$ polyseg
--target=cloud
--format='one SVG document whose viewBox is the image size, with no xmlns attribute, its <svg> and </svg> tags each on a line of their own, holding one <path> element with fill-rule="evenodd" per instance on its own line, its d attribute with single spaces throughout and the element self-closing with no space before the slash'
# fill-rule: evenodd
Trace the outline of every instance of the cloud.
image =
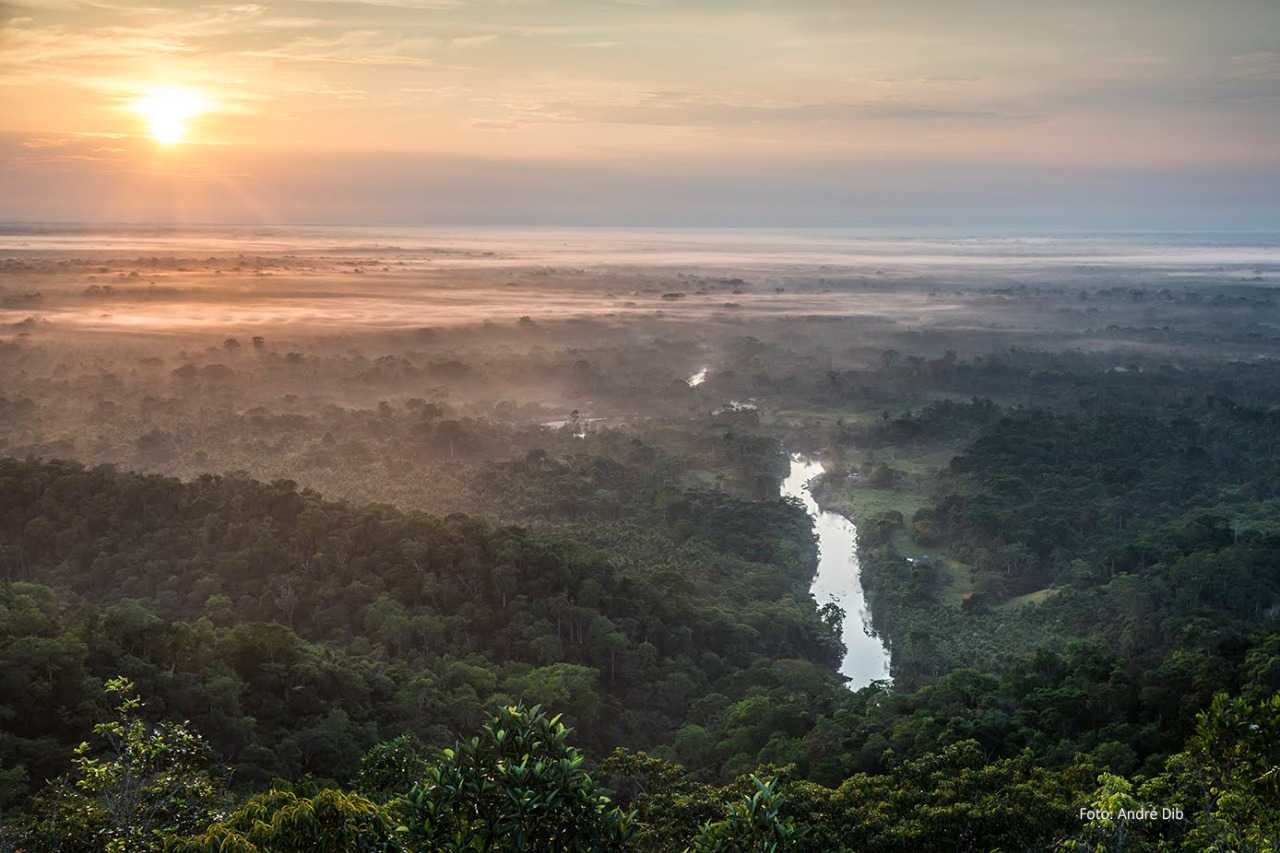
<svg viewBox="0 0 1280 853">
<path fill-rule="evenodd" d="M 449 46 L 454 47 L 466 47 L 475 46 L 493 43 L 499 39 L 499 35 L 492 33 L 481 34 L 451 38 L 448 42 Z"/>
<path fill-rule="evenodd" d="M 419 11 L 426 10 L 450 10 L 459 8 L 463 5 L 462 0 L 300 0 L 300 2 L 310 3 L 318 5 L 334 5 L 358 7 L 366 6 Z"/>
<path fill-rule="evenodd" d="M 829 156 L 852 164 L 886 152 L 916 156 L 922 161 L 1030 162 L 1067 168 L 1086 163 L 1199 167 L 1227 164 L 1280 169 L 1280 54 L 1271 35 L 1280 30 L 1280 2 L 1223 0 L 1211 16 L 1189 0 L 1015 4 L 994 0 L 881 3 L 856 0 L 80 0 L 0 0 L 0 17 L 10 16 L 0 39 L 0 128 L 34 139 L 78 138 L 76 132 L 137 133 L 137 117 L 119 107 L 143 85 L 169 83 L 208 91 L 219 106 L 192 138 L 217 138 L 231 147 L 275 146 L 300 160 L 321 148 L 358 151 L 411 150 L 423 158 L 460 153 L 618 163 L 647 158 L 686 163 L 692 180 L 720 160 L 768 157 L 778 168 Z M 64 146 L 41 151 L 96 158 L 118 152 Z"/>
<path fill-rule="evenodd" d="M 30 71 L 39 72 L 46 69 L 38 67 L 71 61 L 139 58 L 164 54 L 178 54 L 191 52 L 193 48 L 174 38 L 140 29 L 113 27 L 87 32 L 76 32 L 56 27 L 22 27 L 9 28 L 5 35 L 5 49 L 0 52 L 0 66 L 38 66 Z"/>
<path fill-rule="evenodd" d="M 341 101 L 364 101 L 368 99 L 369 95 L 367 91 L 361 88 L 329 86 L 317 86 L 315 87 L 287 87 L 281 91 L 293 95 L 308 95 L 335 99 Z"/>
<path fill-rule="evenodd" d="M 307 36 L 292 40 L 273 48 L 242 51 L 242 56 L 293 63 L 374 66 L 428 67 L 434 64 L 433 60 L 420 52 L 427 48 L 437 46 L 435 42 L 421 39 L 413 40 L 390 37 L 379 31 L 350 31 L 335 37 Z"/>
<path fill-rule="evenodd" d="M 526 120 L 571 123 L 605 123 L 683 127 L 738 127 L 750 125 L 820 124 L 851 124 L 873 121 L 990 123 L 1037 120 L 1040 116 L 1034 112 L 975 108 L 943 104 L 885 100 L 860 102 L 833 101 L 787 103 L 783 102 L 761 103 L 719 99 L 695 92 L 666 90 L 647 93 L 640 98 L 609 101 L 555 100 L 526 102 L 517 108 Z"/>
</svg>

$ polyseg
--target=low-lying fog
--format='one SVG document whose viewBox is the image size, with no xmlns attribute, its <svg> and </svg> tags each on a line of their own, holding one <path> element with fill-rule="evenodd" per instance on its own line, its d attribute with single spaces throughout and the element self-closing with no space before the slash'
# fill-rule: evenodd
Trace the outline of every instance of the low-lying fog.
<svg viewBox="0 0 1280 853">
<path fill-rule="evenodd" d="M 44 232 L 0 236 L 0 324 L 25 331 L 94 330 L 136 332 L 323 332 L 457 326 L 495 320 L 660 317 L 669 319 L 736 321 L 797 315 L 862 316 L 878 313 L 902 322 L 966 324 L 961 309 L 985 288 L 1020 286 L 1149 285 L 1245 281 L 1266 284 L 1280 261 L 1280 249 L 1253 238 L 1234 245 L 1162 238 L 901 239 L 835 234 L 573 231 L 448 234 L 272 229 L 189 233 L 129 230 L 106 233 Z"/>
<path fill-rule="evenodd" d="M 289 477 L 341 496 L 395 501 L 440 510 L 467 506 L 464 490 L 440 486 L 467 464 L 566 443 L 662 420 L 798 419 L 826 404 L 827 374 L 901 362 L 906 380 L 929 359 L 974 359 L 1041 348 L 1097 359 L 1098 371 L 1213 358 L 1280 355 L 1280 326 L 1274 288 L 1280 279 L 1278 243 L 1259 237 L 896 238 L 875 234 L 755 232 L 566 231 L 458 233 L 321 229 L 121 230 L 105 233 L 9 228 L 0 244 L 0 454 L 68 457 L 192 476 L 208 470 L 242 470 L 260 478 Z M 866 404 L 842 410 L 842 417 L 874 416 L 877 377 L 862 383 Z M 966 385 L 957 394 L 996 392 Z"/>
</svg>

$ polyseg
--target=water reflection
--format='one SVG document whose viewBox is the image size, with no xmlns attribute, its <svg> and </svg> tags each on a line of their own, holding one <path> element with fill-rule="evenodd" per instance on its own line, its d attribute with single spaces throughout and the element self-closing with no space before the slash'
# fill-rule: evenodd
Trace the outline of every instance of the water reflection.
<svg viewBox="0 0 1280 853">
<path fill-rule="evenodd" d="M 889 678 L 889 654 L 882 641 L 870 631 L 870 619 L 860 578 L 860 568 L 856 551 L 856 529 L 853 523 L 842 515 L 821 510 L 810 492 L 808 482 L 824 471 L 823 464 L 796 453 L 791 459 L 790 471 L 781 488 L 781 496 L 798 498 L 813 519 L 819 547 L 819 562 L 811 591 L 819 605 L 834 601 L 846 611 L 842 637 L 847 650 L 839 671 L 850 679 L 849 687 L 858 689 L 876 680 Z"/>
</svg>

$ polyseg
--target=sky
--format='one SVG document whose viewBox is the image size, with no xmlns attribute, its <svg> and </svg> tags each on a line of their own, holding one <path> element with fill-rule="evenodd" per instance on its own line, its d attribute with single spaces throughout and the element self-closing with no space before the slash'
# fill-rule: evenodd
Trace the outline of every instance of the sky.
<svg viewBox="0 0 1280 853">
<path fill-rule="evenodd" d="M 1280 229 L 1280 3 L 1275 0 L 1055 2 L 976 0 L 298 0 L 204 3 L 115 0 L 0 0 L 0 221 L 27 221 L 549 225 L 1057 227 L 1079 229 Z"/>
</svg>

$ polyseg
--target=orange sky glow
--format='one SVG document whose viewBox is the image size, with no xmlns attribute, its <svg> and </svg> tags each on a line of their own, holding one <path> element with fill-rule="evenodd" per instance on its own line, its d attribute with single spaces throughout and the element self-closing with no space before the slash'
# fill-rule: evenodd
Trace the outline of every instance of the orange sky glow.
<svg viewBox="0 0 1280 853">
<path fill-rule="evenodd" d="M 728 206 L 737 181 L 767 166 L 819 187 L 826 172 L 840 194 L 913 199 L 911 181 L 934 174 L 956 194 L 969 170 L 1009 169 L 1050 187 L 1082 170 L 1161 171 L 1181 198 L 1213 174 L 1276 176 L 1280 160 L 1280 4 L 1226 1 L 1212 15 L 1190 2 L 1060 3 L 969 2 L 872 3 L 855 0 L 636 0 L 288 0 L 241 3 L 176 3 L 19 0 L 0 4 L 0 168 L 17 190 L 0 209 L 3 218 L 164 216 L 279 218 L 296 217 L 305 180 L 320 194 L 334 169 L 355 169 L 373 185 L 407 175 L 427 188 L 447 171 L 451 193 L 467 195 L 466 164 L 500 163 L 518 175 L 539 172 L 538 193 L 573 175 L 609 173 L 611 190 L 654 174 L 716 188 Z M 352 201 L 349 218 L 368 217 L 372 198 Z"/>
</svg>

